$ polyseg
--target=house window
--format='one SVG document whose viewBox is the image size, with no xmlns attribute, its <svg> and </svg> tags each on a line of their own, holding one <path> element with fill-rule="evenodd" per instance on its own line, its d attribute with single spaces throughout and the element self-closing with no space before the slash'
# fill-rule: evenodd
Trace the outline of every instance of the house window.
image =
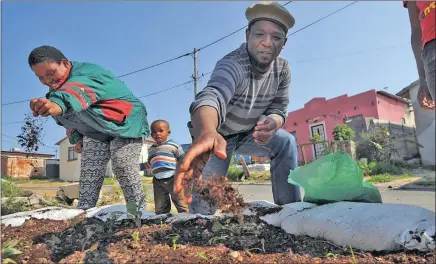
<svg viewBox="0 0 436 264">
<path fill-rule="evenodd" d="M 77 154 L 74 150 L 74 147 L 68 147 L 68 161 L 75 160 L 77 160 L 78 156 L 78 152 Z"/>
</svg>

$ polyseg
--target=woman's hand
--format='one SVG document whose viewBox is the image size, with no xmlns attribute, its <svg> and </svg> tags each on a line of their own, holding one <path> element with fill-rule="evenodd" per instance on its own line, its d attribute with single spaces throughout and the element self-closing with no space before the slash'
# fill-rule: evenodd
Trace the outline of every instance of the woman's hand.
<svg viewBox="0 0 436 264">
<path fill-rule="evenodd" d="M 60 106 L 46 98 L 39 98 L 37 99 L 32 99 L 30 102 L 30 109 L 32 110 L 33 114 L 34 117 L 41 116 L 45 117 L 50 116 L 57 116 L 62 114 L 62 109 Z"/>
</svg>

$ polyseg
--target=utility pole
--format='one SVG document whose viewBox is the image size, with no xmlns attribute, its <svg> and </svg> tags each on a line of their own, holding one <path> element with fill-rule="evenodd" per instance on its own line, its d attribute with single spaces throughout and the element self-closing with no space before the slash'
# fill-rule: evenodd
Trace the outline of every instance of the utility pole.
<svg viewBox="0 0 436 264">
<path fill-rule="evenodd" d="M 193 55 L 194 59 L 194 72 L 192 76 L 192 77 L 194 81 L 194 100 L 197 93 L 198 77 L 198 73 L 197 56 L 197 50 L 195 47 L 194 49 Z"/>
</svg>

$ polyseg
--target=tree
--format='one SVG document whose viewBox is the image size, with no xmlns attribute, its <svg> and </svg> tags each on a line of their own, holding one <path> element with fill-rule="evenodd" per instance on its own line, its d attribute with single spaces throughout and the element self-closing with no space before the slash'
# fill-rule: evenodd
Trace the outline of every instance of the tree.
<svg viewBox="0 0 436 264">
<path fill-rule="evenodd" d="M 343 140 L 351 140 L 354 138 L 355 134 L 355 132 L 351 128 L 344 124 L 341 124 L 334 127 L 333 134 L 334 140 L 338 140 L 336 141 Z"/>
</svg>

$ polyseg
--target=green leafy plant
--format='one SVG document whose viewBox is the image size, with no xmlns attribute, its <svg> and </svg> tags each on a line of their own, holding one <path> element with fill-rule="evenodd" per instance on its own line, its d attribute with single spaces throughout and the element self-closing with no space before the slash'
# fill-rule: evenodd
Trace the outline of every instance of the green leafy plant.
<svg viewBox="0 0 436 264">
<path fill-rule="evenodd" d="M 118 216 L 125 214 L 126 214 L 127 218 L 127 219 L 131 219 L 134 220 L 136 226 L 138 229 L 141 225 L 142 215 L 142 209 L 141 205 L 142 205 L 145 199 L 145 197 L 143 197 L 138 203 L 132 202 L 134 201 L 129 201 L 126 205 L 127 212 L 117 211 L 111 213 L 111 217 L 115 215 Z"/>
<path fill-rule="evenodd" d="M 171 237 L 171 242 L 172 244 L 173 250 L 176 250 L 177 248 L 177 241 L 180 236 L 177 234 L 173 234 L 169 236 Z"/>
<path fill-rule="evenodd" d="M 356 258 L 352 247 L 350 246 L 349 246 L 352 257 L 352 262 L 350 263 L 355 264 L 357 264 L 358 263 Z"/>
<path fill-rule="evenodd" d="M 134 243 L 138 243 L 139 239 L 139 233 L 140 232 L 136 231 L 132 233 L 132 238 Z"/>
<path fill-rule="evenodd" d="M 22 252 L 16 248 L 16 247 L 19 242 L 19 240 L 10 240 L 2 244 L 2 249 L 1 253 L 2 263 L 6 264 L 9 263 L 16 263 L 14 260 L 15 258 L 21 254 L 22 254 Z"/>
<path fill-rule="evenodd" d="M 333 136 L 335 140 L 352 140 L 355 136 L 353 129 L 344 124 L 340 124 L 340 125 L 335 126 L 333 130 Z"/>
<path fill-rule="evenodd" d="M 373 171 L 377 164 L 377 163 L 373 161 L 369 162 L 357 161 L 357 164 L 360 168 L 365 176 L 369 176 L 373 175 Z"/>
<path fill-rule="evenodd" d="M 320 154 L 316 153 L 321 156 L 326 155 L 329 151 L 329 146 L 326 140 L 325 140 L 317 133 L 315 133 L 313 137 L 308 140 L 313 144 L 322 144 L 323 146 L 323 150 Z"/>
<path fill-rule="evenodd" d="M 199 257 L 206 260 L 207 262 L 208 260 L 208 259 L 206 255 L 205 256 L 205 252 L 199 252 L 198 255 Z"/>
</svg>

